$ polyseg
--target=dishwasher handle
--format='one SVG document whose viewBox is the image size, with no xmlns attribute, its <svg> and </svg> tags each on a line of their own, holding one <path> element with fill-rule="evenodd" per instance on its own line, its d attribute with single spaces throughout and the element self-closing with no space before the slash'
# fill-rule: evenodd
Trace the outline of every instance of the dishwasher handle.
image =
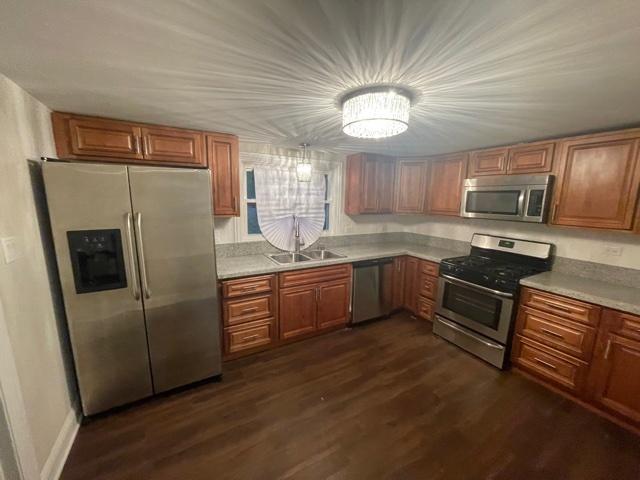
<svg viewBox="0 0 640 480">
<path fill-rule="evenodd" d="M 360 268 L 380 266 L 386 264 L 394 262 L 392 257 L 388 257 L 386 258 L 378 259 L 362 261 L 354 262 L 353 264 L 353 268 Z"/>
</svg>

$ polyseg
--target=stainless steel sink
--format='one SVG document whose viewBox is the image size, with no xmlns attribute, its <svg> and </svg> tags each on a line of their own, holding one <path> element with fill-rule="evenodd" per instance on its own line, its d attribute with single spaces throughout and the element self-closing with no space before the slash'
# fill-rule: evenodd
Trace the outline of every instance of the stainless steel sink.
<svg viewBox="0 0 640 480">
<path fill-rule="evenodd" d="M 341 258 L 346 258 L 346 256 L 335 253 L 327 250 L 320 249 L 318 250 L 309 250 L 304 252 L 304 255 L 314 260 L 323 260 Z"/>
<path fill-rule="evenodd" d="M 313 260 L 326 260 L 340 258 L 345 258 L 347 257 L 327 250 L 320 249 L 318 250 L 311 250 L 300 253 L 289 252 L 285 253 L 267 255 L 271 260 L 279 264 L 289 264 L 303 262 Z"/>
<path fill-rule="evenodd" d="M 281 264 L 288 264 L 302 262 L 312 260 L 308 256 L 296 253 L 290 252 L 286 252 L 288 253 L 274 254 L 268 255 L 269 258 L 275 262 Z"/>
</svg>

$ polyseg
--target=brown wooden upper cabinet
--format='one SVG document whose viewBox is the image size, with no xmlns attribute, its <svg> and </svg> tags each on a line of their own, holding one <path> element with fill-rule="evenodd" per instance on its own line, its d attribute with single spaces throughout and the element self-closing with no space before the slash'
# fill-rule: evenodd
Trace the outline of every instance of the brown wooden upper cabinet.
<svg viewBox="0 0 640 480">
<path fill-rule="evenodd" d="M 396 179 L 395 190 L 394 213 L 407 214 L 416 214 L 423 213 L 427 178 L 427 168 L 425 159 L 399 159 L 396 166 Z"/>
<path fill-rule="evenodd" d="M 160 164 L 167 162 L 173 165 L 182 166 L 195 166 L 197 167 L 206 166 L 204 136 L 201 132 L 179 129 L 163 127 L 140 127 L 141 135 L 143 155 L 145 161 L 157 162 Z"/>
<path fill-rule="evenodd" d="M 172 128 L 57 112 L 53 112 L 52 118 L 55 142 L 58 156 L 65 159 L 142 163 L 161 165 L 198 167 L 203 168 L 207 166 L 203 132 Z"/>
<path fill-rule="evenodd" d="M 221 134 L 212 134 L 206 136 L 208 165 L 212 172 L 214 212 L 215 215 L 224 216 L 240 216 L 239 191 L 239 152 L 238 139 L 235 135 Z"/>
<path fill-rule="evenodd" d="M 508 152 L 508 148 L 499 148 L 497 149 L 485 150 L 470 152 L 468 176 L 471 177 L 475 177 L 489 175 L 498 175 L 507 173 Z"/>
<path fill-rule="evenodd" d="M 459 216 L 463 181 L 466 177 L 468 157 L 467 153 L 458 153 L 456 154 L 444 155 L 430 158 L 429 163 L 428 184 L 426 193 L 427 197 L 425 203 L 425 214 Z"/>
<path fill-rule="evenodd" d="M 553 164 L 553 158 L 555 147 L 555 142 L 536 142 L 538 143 L 525 144 L 512 147 L 509 148 L 507 167 L 507 174 L 520 174 L 547 173 L 551 172 Z"/>
<path fill-rule="evenodd" d="M 347 157 L 345 188 L 345 213 L 351 215 L 362 214 L 389 213 L 393 211 L 394 196 L 395 158 L 373 154 L 359 153 Z"/>
<path fill-rule="evenodd" d="M 239 158 L 238 137 L 229 134 L 213 133 L 159 126 L 58 112 L 53 112 L 52 117 L 55 142 L 58 156 L 64 159 L 143 164 L 167 166 L 204 168 L 209 167 L 212 171 L 214 215 L 227 216 L 239 216 Z"/>
<path fill-rule="evenodd" d="M 631 131 L 570 138 L 559 143 L 557 157 L 558 163 L 558 177 L 551 218 L 551 223 L 559 225 L 626 230 L 633 230 L 640 182 L 640 129 Z"/>
<path fill-rule="evenodd" d="M 555 142 L 538 142 L 534 143 L 470 152 L 468 177 L 471 178 L 488 175 L 549 173 L 552 169 Z"/>
</svg>

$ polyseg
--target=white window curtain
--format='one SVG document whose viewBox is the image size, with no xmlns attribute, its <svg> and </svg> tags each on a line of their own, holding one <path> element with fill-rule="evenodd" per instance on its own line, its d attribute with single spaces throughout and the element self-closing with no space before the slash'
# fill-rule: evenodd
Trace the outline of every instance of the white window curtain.
<svg viewBox="0 0 640 480">
<path fill-rule="evenodd" d="M 317 241 L 322 231 L 325 219 L 324 203 L 325 197 L 325 188 L 324 175 L 317 173 L 313 173 L 310 182 L 298 182 L 296 176 L 295 169 L 279 167 L 255 166 L 254 171 L 258 222 L 263 235 L 267 241 L 277 248 L 288 251 L 293 250 L 295 245 L 294 228 L 294 217 L 299 220 L 300 230 L 300 236 L 306 247 Z"/>
</svg>

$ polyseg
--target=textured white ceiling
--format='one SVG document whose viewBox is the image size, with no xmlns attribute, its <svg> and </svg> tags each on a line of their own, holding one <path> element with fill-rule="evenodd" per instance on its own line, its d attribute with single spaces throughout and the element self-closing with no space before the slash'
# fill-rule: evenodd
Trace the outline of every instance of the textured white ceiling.
<svg viewBox="0 0 640 480">
<path fill-rule="evenodd" d="M 340 151 L 371 151 L 408 154 L 437 153 L 640 123 L 640 0 L 448 0 L 444 1 L 246 0 L 1 0 L 0 5 L 0 70 L 53 109 L 236 133 L 244 140 L 291 146 L 307 140 L 313 148 Z M 336 101 L 343 91 L 362 85 L 379 82 L 404 84 L 418 94 L 408 131 L 396 138 L 378 141 L 359 141 L 343 135 Z"/>
</svg>

